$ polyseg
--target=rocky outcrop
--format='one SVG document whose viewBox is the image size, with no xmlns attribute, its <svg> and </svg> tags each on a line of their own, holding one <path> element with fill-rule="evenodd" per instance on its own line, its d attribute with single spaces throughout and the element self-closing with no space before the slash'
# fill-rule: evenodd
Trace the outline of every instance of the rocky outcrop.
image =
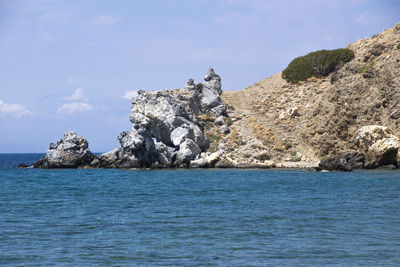
<svg viewBox="0 0 400 267">
<path fill-rule="evenodd" d="M 132 129 L 121 133 L 118 138 L 121 147 L 99 156 L 95 166 L 104 167 L 138 168 L 177 167 L 187 167 L 198 155 L 209 147 L 209 141 L 204 133 L 204 124 L 197 117 L 202 114 L 209 113 L 216 117 L 226 116 L 226 107 L 220 97 L 221 93 L 221 79 L 211 67 L 205 77 L 205 82 L 197 84 L 190 78 L 184 88 L 173 90 L 166 90 L 150 92 L 139 91 L 137 96 L 131 99 L 132 107 L 129 118 L 132 123 Z"/>
<path fill-rule="evenodd" d="M 356 152 L 350 152 L 348 153 L 336 156 L 325 158 L 321 160 L 317 169 L 318 170 L 341 171 L 351 171 L 354 169 L 360 169 L 364 168 L 365 164 L 365 157 L 363 154 Z"/>
<path fill-rule="evenodd" d="M 357 147 L 358 152 L 350 152 L 322 159 L 319 164 L 318 170 L 329 170 L 350 171 L 354 169 L 369 168 L 377 168 L 387 166 L 397 166 L 397 161 L 399 146 L 400 145 L 399 140 L 388 127 L 375 125 L 368 125 L 370 126 L 365 126 L 360 129 L 355 139 L 355 143 Z"/>
<path fill-rule="evenodd" d="M 39 168 L 80 168 L 89 167 L 91 163 L 95 157 L 88 148 L 88 144 L 87 140 L 82 137 L 78 137 L 75 132 L 71 131 L 64 134 L 64 137 L 55 144 L 51 143 L 49 148 L 46 152 L 44 157 L 33 164 L 34 167 Z"/>
<path fill-rule="evenodd" d="M 391 165 L 397 166 L 397 157 L 400 144 L 399 142 L 399 138 L 395 136 L 391 130 L 387 127 L 375 125 L 371 125 L 362 127 L 358 132 L 356 139 L 356 143 L 362 153 L 365 153 L 367 162 L 366 163 L 366 168 L 375 168 L 384 166 L 393 164 Z"/>
<path fill-rule="evenodd" d="M 132 124 L 132 130 L 121 132 L 118 138 L 121 147 L 95 157 L 89 150 L 87 141 L 83 137 L 78 138 L 74 132 L 69 132 L 56 144 L 50 144 L 50 149 L 46 151 L 45 157 L 34 164 L 34 167 L 45 168 L 67 168 L 90 167 L 115 168 L 154 168 L 189 167 L 191 161 L 200 159 L 200 154 L 209 148 L 210 143 L 204 132 L 206 121 L 199 119 L 200 116 L 218 118 L 216 125 L 225 127 L 222 131 L 229 132 L 229 126 L 225 124 L 227 113 L 227 109 L 220 97 L 221 93 L 221 79 L 211 67 L 205 77 L 203 83 L 195 84 L 191 78 L 182 89 L 155 91 L 151 92 L 139 91 L 137 96 L 131 99 L 132 106 L 129 118 Z M 216 160 L 208 155 L 204 159 L 206 164 L 198 164 L 199 167 L 212 166 Z"/>
</svg>

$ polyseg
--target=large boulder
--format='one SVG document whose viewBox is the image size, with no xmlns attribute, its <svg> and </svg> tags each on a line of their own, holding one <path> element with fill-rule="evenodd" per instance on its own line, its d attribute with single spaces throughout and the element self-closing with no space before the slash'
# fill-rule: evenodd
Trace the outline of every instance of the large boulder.
<svg viewBox="0 0 400 267">
<path fill-rule="evenodd" d="M 82 137 L 78 137 L 74 131 L 70 131 L 65 134 L 63 138 L 59 140 L 56 144 L 51 143 L 49 148 L 46 152 L 44 158 L 39 160 L 33 164 L 34 167 L 41 168 L 68 168 L 89 167 L 89 166 L 95 157 L 91 152 L 88 147 L 88 143 L 86 139 Z"/>
<path fill-rule="evenodd" d="M 362 127 L 358 132 L 356 139 L 356 143 L 358 147 L 360 152 L 364 153 L 366 157 L 366 168 L 375 168 L 393 164 L 393 165 L 397 166 L 397 157 L 400 144 L 398 136 L 397 138 L 388 127 L 375 125 L 371 125 Z"/>
</svg>

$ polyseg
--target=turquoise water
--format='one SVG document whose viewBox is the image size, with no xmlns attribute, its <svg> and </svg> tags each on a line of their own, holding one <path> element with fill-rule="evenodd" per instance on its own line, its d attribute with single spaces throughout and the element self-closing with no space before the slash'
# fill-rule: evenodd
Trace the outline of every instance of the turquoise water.
<svg viewBox="0 0 400 267">
<path fill-rule="evenodd" d="M 41 156 L 35 155 L 4 155 L 0 156 L 0 266 L 37 265 L 62 265 L 85 266 L 89 265 L 134 266 L 190 266 L 194 265 L 217 266 L 287 266 L 331 265 L 348 266 L 400 266 L 400 171 L 360 171 L 349 173 L 320 173 L 295 170 L 167 170 L 141 171 L 111 170 L 60 170 L 16 169 L 8 167 L 23 162 L 31 162 Z"/>
</svg>

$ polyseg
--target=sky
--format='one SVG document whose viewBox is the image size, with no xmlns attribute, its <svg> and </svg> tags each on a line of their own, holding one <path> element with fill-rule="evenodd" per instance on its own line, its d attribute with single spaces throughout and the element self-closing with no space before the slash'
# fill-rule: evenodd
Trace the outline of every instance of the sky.
<svg viewBox="0 0 400 267">
<path fill-rule="evenodd" d="M 88 139 L 90 149 L 94 152 L 105 152 L 119 146 L 117 136 L 121 131 L 130 130 L 129 114 L 131 105 L 129 99 L 138 90 L 148 91 L 183 87 L 189 78 L 194 78 L 196 82 L 202 82 L 205 74 L 211 65 L 221 77 L 223 90 L 240 90 L 283 70 L 294 58 L 316 50 L 341 48 L 352 42 L 371 36 L 393 26 L 400 21 L 400 0 L 295 0 L 279 1 L 257 0 L 115 0 L 111 1 L 89 0 L 81 1 L 59 0 L 0 0 L 0 153 L 45 152 L 51 142 L 57 142 L 69 129 Z"/>
</svg>

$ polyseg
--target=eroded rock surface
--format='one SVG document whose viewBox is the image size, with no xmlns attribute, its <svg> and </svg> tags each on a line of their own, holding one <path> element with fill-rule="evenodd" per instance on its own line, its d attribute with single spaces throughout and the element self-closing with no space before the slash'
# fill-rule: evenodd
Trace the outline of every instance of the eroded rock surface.
<svg viewBox="0 0 400 267">
<path fill-rule="evenodd" d="M 75 132 L 72 131 L 65 133 L 63 138 L 59 140 L 56 144 L 51 143 L 49 148 L 46 152 L 44 158 L 41 159 L 34 163 L 33 167 L 42 168 L 79 168 L 88 167 L 95 157 L 91 152 L 88 147 L 88 143 L 86 139 L 82 137 L 78 137 Z"/>
<path fill-rule="evenodd" d="M 371 125 L 360 128 L 355 139 L 355 143 L 358 151 L 349 152 L 347 153 L 325 158 L 320 161 L 318 169 L 329 170 L 350 171 L 354 169 L 369 168 L 377 168 L 387 166 L 397 166 L 397 161 L 399 146 L 399 138 L 394 135 L 388 127 L 376 125 Z"/>
<path fill-rule="evenodd" d="M 319 164 L 317 170 L 342 171 L 351 171 L 354 169 L 360 169 L 364 168 L 365 164 L 365 157 L 363 154 L 356 152 L 351 152 L 344 154 L 330 157 L 322 159 Z"/>
<path fill-rule="evenodd" d="M 132 168 L 155 167 L 185 167 L 201 153 L 209 147 L 209 141 L 204 133 L 204 124 L 196 118 L 203 113 L 211 113 L 215 116 L 226 116 L 226 107 L 220 97 L 221 93 L 221 79 L 211 67 L 205 77 L 203 83 L 196 84 L 190 78 L 185 87 L 177 90 L 166 90 L 149 92 L 139 91 L 137 96 L 131 99 L 132 107 L 129 118 L 132 123 L 132 129 L 121 133 L 118 138 L 121 146 L 114 150 L 99 156 L 96 164 L 100 167 L 115 167 Z"/>
<path fill-rule="evenodd" d="M 369 126 L 365 126 L 360 129 L 356 138 L 356 142 L 361 152 L 365 153 L 367 162 L 366 165 L 367 168 L 373 168 L 380 167 L 388 165 L 393 165 L 397 166 L 397 157 L 400 144 L 399 142 L 399 138 L 393 134 L 393 133 L 388 127 L 375 125 L 371 125 Z"/>
</svg>

